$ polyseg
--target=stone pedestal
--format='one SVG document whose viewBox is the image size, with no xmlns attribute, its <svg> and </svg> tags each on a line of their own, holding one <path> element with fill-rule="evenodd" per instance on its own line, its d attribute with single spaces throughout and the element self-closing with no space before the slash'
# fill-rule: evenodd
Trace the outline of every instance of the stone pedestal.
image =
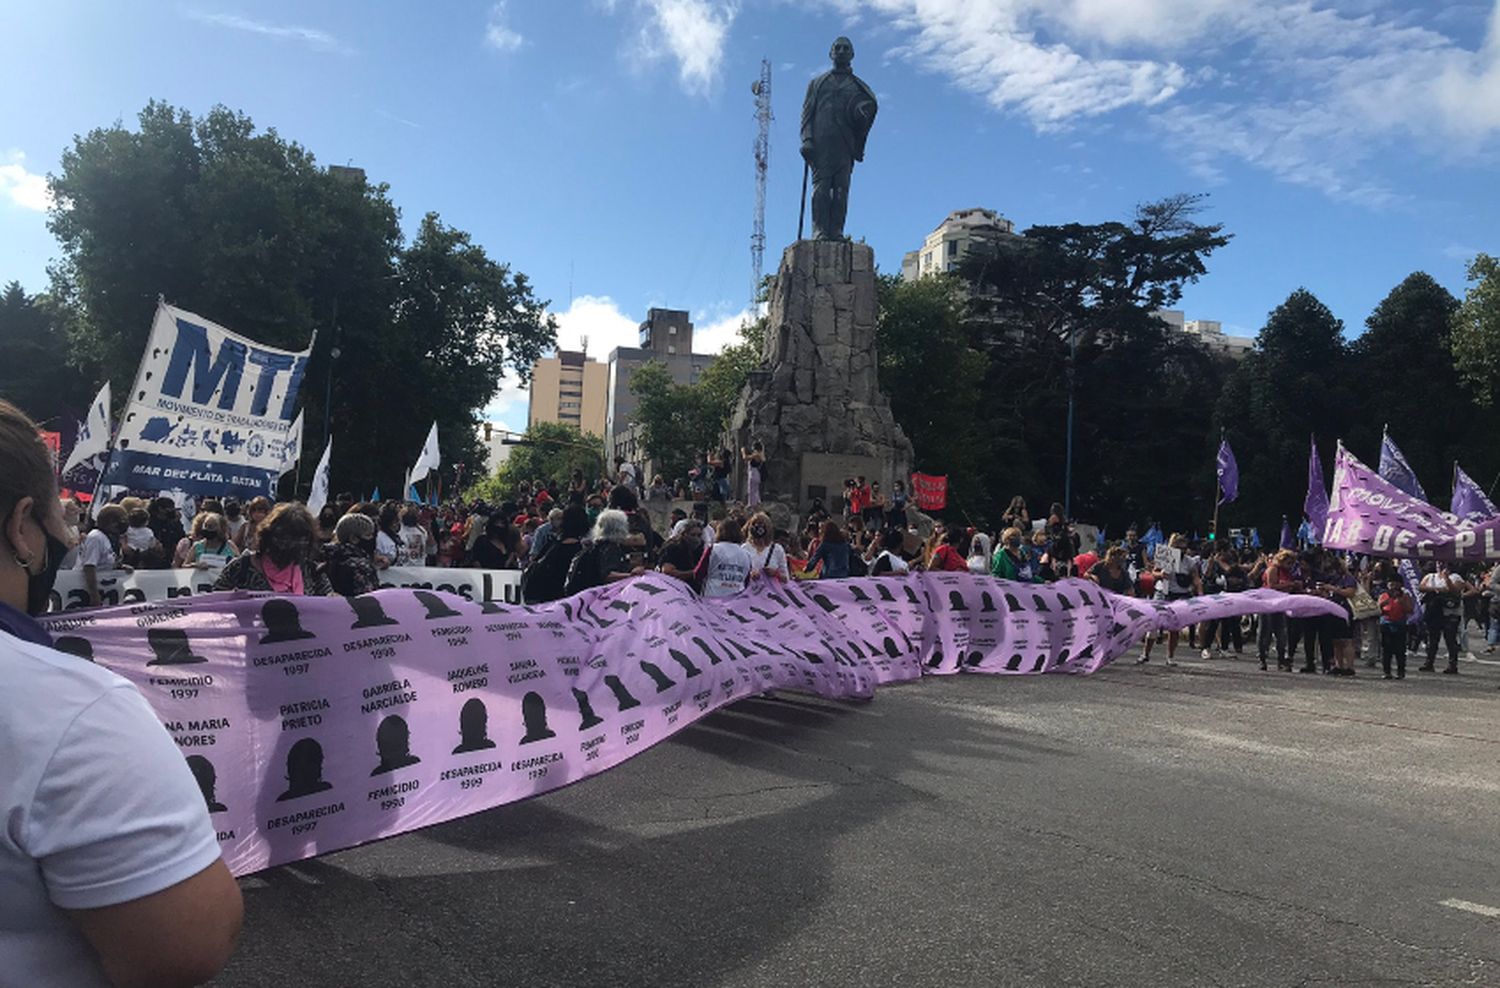
<svg viewBox="0 0 1500 988">
<path fill-rule="evenodd" d="M 877 303 L 873 251 L 864 244 L 804 240 L 787 247 L 771 289 L 768 329 L 762 353 L 762 369 L 751 374 L 730 421 L 730 449 L 749 448 L 756 439 L 764 444 L 767 460 L 762 479 L 762 500 L 781 503 L 799 515 L 819 496 L 827 506 L 837 503 L 845 477 L 863 475 L 889 493 L 894 480 L 907 478 L 913 454 L 911 443 L 899 428 L 878 385 L 875 337 Z"/>
</svg>

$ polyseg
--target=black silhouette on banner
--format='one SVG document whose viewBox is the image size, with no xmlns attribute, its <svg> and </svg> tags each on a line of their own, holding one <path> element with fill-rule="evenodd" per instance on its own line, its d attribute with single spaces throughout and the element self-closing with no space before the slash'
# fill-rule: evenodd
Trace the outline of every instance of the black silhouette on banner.
<svg viewBox="0 0 1500 988">
<path fill-rule="evenodd" d="M 453 755 L 495 748 L 495 742 L 487 737 L 488 712 L 485 704 L 476 696 L 466 701 L 460 710 L 460 725 L 461 743 L 452 750 Z"/>
<path fill-rule="evenodd" d="M 419 763 L 421 759 L 411 754 L 409 749 L 410 741 L 409 725 L 400 715 L 390 715 L 383 718 L 377 727 L 376 736 L 376 745 L 381 762 L 371 771 L 370 776 L 385 774 L 395 770 Z"/>
<path fill-rule="evenodd" d="M 425 620 L 434 620 L 458 617 L 463 617 L 462 613 L 453 609 L 438 595 L 428 591 L 417 590 L 413 592 L 413 598 L 423 605 L 426 611 Z"/>
<path fill-rule="evenodd" d="M 268 632 L 260 638 L 260 643 L 264 645 L 310 639 L 316 637 L 314 633 L 307 631 L 301 627 L 299 610 L 291 600 L 280 598 L 273 598 L 263 603 L 261 615 Z"/>
<path fill-rule="evenodd" d="M 181 629 L 156 627 L 147 630 L 147 642 L 155 657 L 147 662 L 148 666 L 180 665 L 204 663 L 208 661 L 205 657 L 194 654 L 191 650 L 186 632 Z"/>
<path fill-rule="evenodd" d="M 577 704 L 580 715 L 582 719 L 579 727 L 579 731 L 587 731 L 603 722 L 603 718 L 599 717 L 593 709 L 587 694 L 575 687 L 571 691 Z"/>
<path fill-rule="evenodd" d="M 556 737 L 554 732 L 548 727 L 546 706 L 543 698 L 538 692 L 527 692 L 522 699 L 522 715 L 526 734 L 520 739 L 520 744 L 528 744 Z"/>
<path fill-rule="evenodd" d="M 684 654 L 678 650 L 669 648 L 668 651 L 670 658 L 684 669 L 687 678 L 692 678 L 701 675 L 701 670 Z"/>
<path fill-rule="evenodd" d="M 329 790 L 333 786 L 322 778 L 324 755 L 321 745 L 313 738 L 302 738 L 293 744 L 288 752 L 286 762 L 286 777 L 289 787 L 277 798 L 277 802 L 299 798 Z"/>
<path fill-rule="evenodd" d="M 216 793 L 217 774 L 215 768 L 207 758 L 197 754 L 186 756 L 186 762 L 196 781 L 205 800 L 209 814 L 226 812 L 226 807 L 217 800 Z"/>
<path fill-rule="evenodd" d="M 653 681 L 658 693 L 666 692 L 675 687 L 676 683 L 664 674 L 660 668 L 651 662 L 643 660 L 639 663 L 641 668 Z"/>
<path fill-rule="evenodd" d="M 618 710 L 622 712 L 640 706 L 640 701 L 629 692 L 618 677 L 614 675 L 605 675 L 604 682 L 615 696 L 618 706 Z"/>
<path fill-rule="evenodd" d="M 356 620 L 350 630 L 397 625 L 398 621 L 388 616 L 384 611 L 380 600 L 368 594 L 347 598 L 347 601 L 355 613 Z"/>
</svg>

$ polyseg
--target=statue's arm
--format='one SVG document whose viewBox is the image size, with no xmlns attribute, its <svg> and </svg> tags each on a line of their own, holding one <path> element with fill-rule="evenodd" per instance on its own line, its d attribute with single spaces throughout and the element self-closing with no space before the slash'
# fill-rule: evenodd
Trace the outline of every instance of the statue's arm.
<svg viewBox="0 0 1500 988">
<path fill-rule="evenodd" d="M 819 78 L 815 78 L 809 82 L 802 110 L 800 125 L 800 135 L 801 153 L 804 158 L 809 160 L 813 149 L 813 120 L 816 109 L 816 95 Z"/>
</svg>

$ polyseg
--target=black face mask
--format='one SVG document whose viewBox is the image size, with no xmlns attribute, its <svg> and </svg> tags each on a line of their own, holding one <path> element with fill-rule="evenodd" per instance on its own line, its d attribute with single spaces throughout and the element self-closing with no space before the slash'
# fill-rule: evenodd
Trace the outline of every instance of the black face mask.
<svg viewBox="0 0 1500 988">
<path fill-rule="evenodd" d="M 44 565 L 41 573 L 35 574 L 28 572 L 27 612 L 33 616 L 39 616 L 48 612 L 50 605 L 50 597 L 60 565 L 68 551 L 68 546 L 49 532 L 44 531 L 46 542 Z"/>
</svg>

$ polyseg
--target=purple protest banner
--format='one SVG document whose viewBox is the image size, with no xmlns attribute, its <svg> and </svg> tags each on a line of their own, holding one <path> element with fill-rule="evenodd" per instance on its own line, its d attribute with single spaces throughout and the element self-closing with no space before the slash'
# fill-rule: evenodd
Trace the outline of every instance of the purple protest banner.
<svg viewBox="0 0 1500 988">
<path fill-rule="evenodd" d="M 1378 475 L 1341 445 L 1336 455 L 1333 494 L 1324 531 L 1325 547 L 1390 558 L 1489 561 L 1500 559 L 1500 517 L 1478 523 L 1443 512 Z"/>
<path fill-rule="evenodd" d="M 132 681 L 152 705 L 183 752 L 202 789 L 230 870 L 244 874 L 498 807 L 595 775 L 634 756 L 728 703 L 772 689 L 799 690 L 830 698 L 868 699 L 879 685 L 936 673 L 1090 673 L 1118 657 L 1146 632 L 1244 613 L 1282 611 L 1301 616 L 1344 612 L 1326 599 L 1261 591 L 1167 603 L 1116 597 L 1081 579 L 1033 586 L 959 572 L 785 585 L 762 583 L 738 596 L 707 601 L 671 578 L 650 574 L 546 605 L 523 607 L 423 590 L 392 589 L 349 599 L 220 594 L 59 615 L 46 621 L 59 649 L 97 661 Z"/>
<path fill-rule="evenodd" d="M 1221 504 L 1235 501 L 1238 493 L 1239 471 L 1232 449 L 1226 439 L 1221 441 L 1216 460 L 1216 468 L 1219 488 L 1222 493 Z"/>
<path fill-rule="evenodd" d="M 1500 512 L 1482 488 L 1463 471 L 1455 460 L 1454 469 L 1453 489 L 1451 500 L 1451 513 L 1458 518 L 1471 521 L 1481 521 L 1496 517 Z"/>
<path fill-rule="evenodd" d="M 1316 443 L 1317 438 L 1313 437 L 1310 444 L 1310 453 L 1308 465 L 1308 484 L 1304 504 L 1304 514 L 1315 533 L 1323 531 L 1329 508 L 1329 498 L 1324 480 L 1321 462 Z"/>
</svg>

